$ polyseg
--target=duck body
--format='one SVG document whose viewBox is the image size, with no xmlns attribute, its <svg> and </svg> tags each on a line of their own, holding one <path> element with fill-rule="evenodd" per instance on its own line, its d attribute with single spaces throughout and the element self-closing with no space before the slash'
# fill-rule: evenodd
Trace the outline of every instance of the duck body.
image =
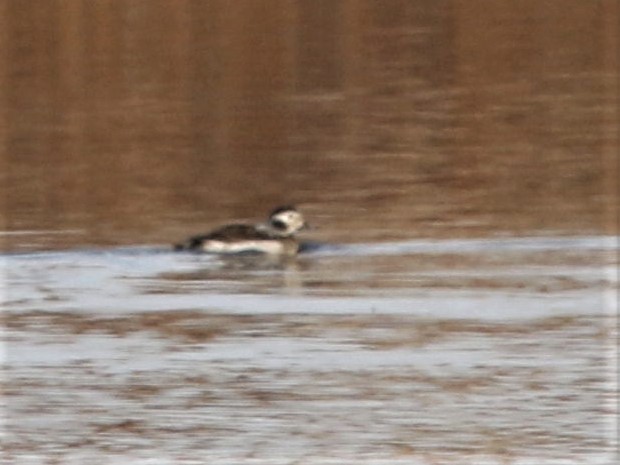
<svg viewBox="0 0 620 465">
<path fill-rule="evenodd" d="M 286 206 L 275 209 L 271 214 L 267 223 L 255 225 L 247 224 L 232 224 L 223 226 L 205 234 L 193 236 L 175 246 L 175 250 L 185 250 L 221 254 L 243 254 L 250 253 L 286 255 L 295 255 L 299 250 L 299 243 L 295 237 L 295 233 L 307 226 L 302 216 L 293 206 Z"/>
</svg>

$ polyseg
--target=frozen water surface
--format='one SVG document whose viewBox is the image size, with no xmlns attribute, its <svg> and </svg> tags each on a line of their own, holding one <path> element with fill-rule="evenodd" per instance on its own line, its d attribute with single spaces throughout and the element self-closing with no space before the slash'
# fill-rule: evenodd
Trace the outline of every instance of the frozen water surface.
<svg viewBox="0 0 620 465">
<path fill-rule="evenodd" d="M 297 259 L 283 261 L 252 257 L 223 258 L 171 252 L 167 247 L 139 247 L 4 254 L 1 259 L 3 270 L 4 363 L 3 398 L 5 405 L 3 444 L 6 463 L 120 464 L 341 463 L 429 464 L 433 463 L 612 464 L 616 450 L 616 347 L 617 237 L 510 238 L 332 245 L 317 245 Z"/>
</svg>

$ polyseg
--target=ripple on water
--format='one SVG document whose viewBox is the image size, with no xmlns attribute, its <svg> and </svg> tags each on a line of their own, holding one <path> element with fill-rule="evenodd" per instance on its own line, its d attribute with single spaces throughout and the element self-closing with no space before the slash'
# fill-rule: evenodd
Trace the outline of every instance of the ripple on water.
<svg viewBox="0 0 620 465">
<path fill-rule="evenodd" d="M 364 458 L 375 463 L 533 463 L 602 463 L 614 453 L 616 316 L 602 293 L 615 289 L 615 255 L 610 237 L 468 241 L 412 241 L 407 243 L 329 246 L 290 262 L 222 259 L 215 257 L 173 253 L 158 247 L 87 250 L 3 255 L 7 270 L 4 310 L 6 435 L 3 448 L 11 457 L 31 457 L 36 464 L 46 457 L 58 457 L 64 464 L 97 460 L 105 456 L 110 463 L 226 463 L 237 460 L 324 462 Z"/>
</svg>

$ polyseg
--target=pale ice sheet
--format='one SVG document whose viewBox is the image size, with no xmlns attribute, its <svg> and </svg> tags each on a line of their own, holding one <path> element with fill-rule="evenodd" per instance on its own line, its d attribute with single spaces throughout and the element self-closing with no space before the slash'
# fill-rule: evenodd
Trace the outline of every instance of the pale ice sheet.
<svg viewBox="0 0 620 465">
<path fill-rule="evenodd" d="M 613 258 L 617 237 L 551 237 L 474 240 L 414 241 L 395 243 L 324 246 L 295 263 L 244 262 L 242 266 L 207 255 L 179 254 L 159 247 L 145 247 L 4 255 L 2 259 L 6 270 L 4 304 L 10 310 L 81 311 L 130 312 L 139 310 L 206 309 L 240 313 L 311 313 L 316 312 L 365 313 L 370 312 L 431 314 L 438 317 L 511 318 L 542 317 L 554 312 L 615 314 L 614 290 L 617 286 L 617 264 Z M 437 256 L 461 256 L 507 257 L 499 264 L 481 263 L 458 268 L 438 266 L 419 270 L 418 265 L 421 260 L 432 263 Z M 600 254 L 593 260 L 570 265 L 552 258 L 549 263 L 533 264 L 520 257 L 541 254 L 555 254 L 560 257 L 567 252 L 587 256 L 591 253 Z M 540 285 L 563 281 L 569 284 L 541 293 Z M 378 257 L 394 260 L 378 270 L 373 266 Z M 454 282 L 458 278 L 485 281 L 482 286 L 473 286 L 468 282 Z M 518 281 L 508 286 L 502 285 L 502 279 Z M 591 305 L 599 298 L 605 299 L 603 304 Z M 386 276 L 389 283 L 375 283 Z"/>
<path fill-rule="evenodd" d="M 211 464 L 250 463 L 405 463 L 550 464 L 613 463 L 616 446 L 616 339 L 616 237 L 546 238 L 435 241 L 323 246 L 291 263 L 250 259 L 228 261 L 209 256 L 173 253 L 162 247 L 145 247 L 10 254 L 1 257 L 6 271 L 3 307 L 5 433 L 3 437 L 6 463 L 24 464 L 63 463 Z"/>
</svg>

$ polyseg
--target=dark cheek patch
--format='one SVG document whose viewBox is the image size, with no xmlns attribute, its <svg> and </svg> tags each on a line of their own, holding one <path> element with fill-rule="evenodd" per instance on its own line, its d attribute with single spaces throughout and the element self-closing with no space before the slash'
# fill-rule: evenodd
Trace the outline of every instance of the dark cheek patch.
<svg viewBox="0 0 620 465">
<path fill-rule="evenodd" d="M 283 221 L 279 220 L 272 220 L 271 222 L 272 226 L 276 229 L 282 230 L 286 230 L 286 225 Z"/>
</svg>

